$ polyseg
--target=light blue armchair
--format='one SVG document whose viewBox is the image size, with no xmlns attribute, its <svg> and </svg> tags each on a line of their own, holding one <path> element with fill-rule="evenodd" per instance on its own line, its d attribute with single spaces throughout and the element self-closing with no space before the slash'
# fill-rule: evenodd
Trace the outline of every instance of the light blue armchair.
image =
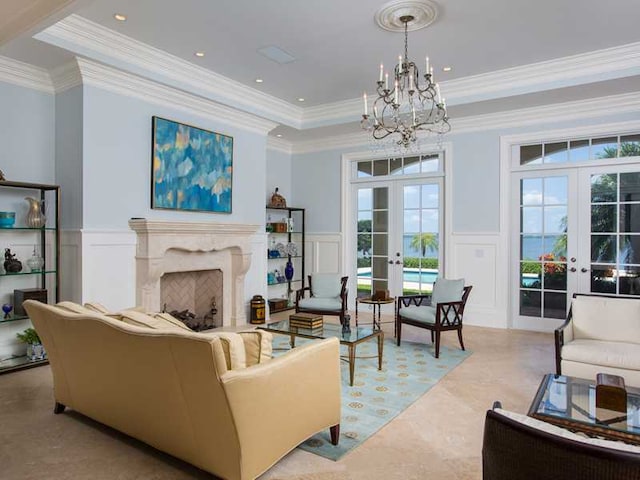
<svg viewBox="0 0 640 480">
<path fill-rule="evenodd" d="M 312 313 L 322 315 L 330 315 L 339 316 L 341 325 L 344 324 L 347 311 L 347 283 L 348 277 L 337 274 L 321 273 L 316 273 L 308 276 L 309 286 L 298 290 L 296 294 L 296 312 Z M 310 297 L 305 297 L 306 292 L 310 293 Z"/>
</svg>

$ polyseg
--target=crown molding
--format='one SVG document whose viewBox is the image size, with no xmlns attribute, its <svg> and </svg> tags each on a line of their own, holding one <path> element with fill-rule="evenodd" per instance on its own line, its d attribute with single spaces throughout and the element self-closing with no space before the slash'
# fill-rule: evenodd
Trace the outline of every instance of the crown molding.
<svg viewBox="0 0 640 480">
<path fill-rule="evenodd" d="M 584 84 L 606 79 L 620 78 L 640 74 L 640 42 L 628 44 L 521 66 L 440 82 L 441 90 L 446 94 L 447 104 L 458 104 L 506 96 L 503 92 L 510 92 L 508 96 L 574 85 Z"/>
<path fill-rule="evenodd" d="M 279 151 L 284 153 L 291 154 L 293 146 L 292 142 L 287 141 L 280 138 L 275 137 L 271 136 L 267 136 L 267 149 Z"/>
<path fill-rule="evenodd" d="M 61 93 L 69 89 L 82 84 L 82 79 L 80 70 L 77 61 L 74 60 L 52 70 L 50 74 L 54 90 L 56 94 Z"/>
<path fill-rule="evenodd" d="M 177 89 L 89 60 L 77 57 L 76 61 L 84 84 L 114 92 L 126 96 L 141 99 L 145 101 L 185 111 L 242 129 L 265 135 L 279 124 L 262 118 Z"/>
<path fill-rule="evenodd" d="M 640 42 L 629 44 L 522 66 L 515 67 L 457 79 L 439 82 L 448 105 L 462 104 L 517 95 L 550 89 L 590 83 L 598 81 L 640 74 Z M 304 108 L 301 128 L 305 129 L 334 124 L 343 121 L 353 121 L 360 118 L 362 113 L 362 98 L 357 98 L 339 102 Z"/>
<path fill-rule="evenodd" d="M 43 92 L 53 94 L 54 90 L 51 78 L 47 70 L 42 68 L 37 67 L 8 57 L 0 56 L 0 81 Z"/>
<path fill-rule="evenodd" d="M 562 103 L 460 118 L 451 120 L 452 131 L 448 136 L 472 132 L 519 127 L 544 123 L 568 121 L 601 117 L 607 115 L 640 112 L 640 92 L 631 93 Z M 292 154 L 301 154 L 338 149 L 346 149 L 365 146 L 371 141 L 365 131 L 292 143 Z M 430 143 L 430 139 L 425 139 L 424 144 Z M 437 141 L 434 136 L 432 142 Z"/>
<path fill-rule="evenodd" d="M 302 108 L 257 90 L 146 44 L 102 26 L 78 15 L 73 14 L 37 34 L 34 38 L 59 46 L 80 55 L 96 59 L 104 63 L 201 96 L 254 114 L 264 116 L 289 126 L 300 128 L 302 113 Z"/>
</svg>

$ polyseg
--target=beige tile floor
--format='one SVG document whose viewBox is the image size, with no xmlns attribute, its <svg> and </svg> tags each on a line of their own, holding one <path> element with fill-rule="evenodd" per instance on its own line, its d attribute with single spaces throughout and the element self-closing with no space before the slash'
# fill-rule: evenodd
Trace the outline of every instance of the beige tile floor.
<svg viewBox="0 0 640 480">
<path fill-rule="evenodd" d="M 465 346 L 474 353 L 416 402 L 362 445 L 336 462 L 296 449 L 263 475 L 260 480 L 404 479 L 481 479 L 482 431 L 485 412 L 495 400 L 501 400 L 505 408 L 525 413 L 543 374 L 553 370 L 553 340 L 550 334 L 468 327 L 464 327 Z M 73 480 L 78 479 L 210 479 L 214 477 L 73 412 L 53 416 L 52 384 L 49 366 L 0 376 L 0 478 L 4 480 L 57 479 Z M 405 326 L 402 339 L 427 342 L 428 332 Z M 455 333 L 442 335 L 445 344 L 458 347 Z M 384 327 L 392 335 L 391 324 Z"/>
</svg>

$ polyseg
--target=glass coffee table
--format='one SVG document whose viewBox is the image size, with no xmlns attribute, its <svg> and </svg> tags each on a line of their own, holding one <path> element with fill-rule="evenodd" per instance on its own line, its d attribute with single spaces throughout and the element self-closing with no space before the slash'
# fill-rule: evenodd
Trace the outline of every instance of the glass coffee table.
<svg viewBox="0 0 640 480">
<path fill-rule="evenodd" d="M 348 347 L 348 357 L 342 359 L 348 361 L 350 377 L 350 386 L 353 386 L 355 365 L 356 358 L 376 358 L 374 357 L 356 357 L 356 346 L 361 343 L 370 340 L 377 339 L 377 346 L 378 370 L 382 370 L 382 364 L 384 333 L 379 329 L 375 329 L 364 327 L 353 327 L 347 332 L 343 331 L 342 326 L 337 324 L 324 323 L 323 326 L 317 329 L 310 329 L 298 327 L 290 327 L 288 319 L 261 326 L 257 328 L 277 334 L 288 335 L 290 338 L 290 345 L 294 349 L 296 337 L 312 339 L 322 339 L 334 337 L 339 339 L 340 343 Z"/>
<path fill-rule="evenodd" d="M 627 412 L 618 412 L 596 408 L 596 398 L 595 381 L 553 374 L 547 374 L 541 384 L 529 410 L 528 415 L 537 419 L 574 431 L 605 438 L 640 445 L 640 389 L 626 386 L 627 398 Z"/>
</svg>

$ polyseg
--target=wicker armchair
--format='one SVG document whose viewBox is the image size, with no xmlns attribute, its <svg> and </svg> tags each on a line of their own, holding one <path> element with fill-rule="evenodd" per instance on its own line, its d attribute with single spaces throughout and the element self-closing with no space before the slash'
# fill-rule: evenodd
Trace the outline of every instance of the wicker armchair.
<svg viewBox="0 0 640 480">
<path fill-rule="evenodd" d="M 515 420 L 493 410 L 486 412 L 482 453 L 483 480 L 607 480 L 640 480 L 640 454 L 605 447 L 589 443 L 589 440 L 577 441 L 538 429 Z M 500 408 L 497 401 L 493 408 Z"/>
</svg>

